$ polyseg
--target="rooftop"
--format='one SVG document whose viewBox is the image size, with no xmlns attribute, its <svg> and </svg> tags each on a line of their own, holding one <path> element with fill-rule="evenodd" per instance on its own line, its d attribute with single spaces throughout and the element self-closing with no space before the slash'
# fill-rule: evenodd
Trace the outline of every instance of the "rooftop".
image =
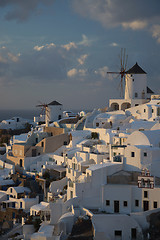
<svg viewBox="0 0 160 240">
<path fill-rule="evenodd" d="M 127 71 L 125 72 L 128 74 L 146 74 L 146 72 L 139 66 L 137 62 L 136 63 L 132 68 L 131 68 Z"/>
</svg>

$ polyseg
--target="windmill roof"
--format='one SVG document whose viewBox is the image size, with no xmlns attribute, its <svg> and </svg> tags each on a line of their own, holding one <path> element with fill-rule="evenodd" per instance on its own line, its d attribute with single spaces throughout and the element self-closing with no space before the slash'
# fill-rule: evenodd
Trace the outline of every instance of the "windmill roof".
<svg viewBox="0 0 160 240">
<path fill-rule="evenodd" d="M 61 104 L 60 103 L 56 101 L 53 101 L 48 104 L 49 105 L 63 105 Z"/>
<path fill-rule="evenodd" d="M 125 73 L 130 74 L 146 74 L 146 72 L 139 66 L 137 62 L 136 63 L 136 64 Z"/>
<path fill-rule="evenodd" d="M 147 86 L 147 93 L 154 93 L 151 89 Z"/>
</svg>

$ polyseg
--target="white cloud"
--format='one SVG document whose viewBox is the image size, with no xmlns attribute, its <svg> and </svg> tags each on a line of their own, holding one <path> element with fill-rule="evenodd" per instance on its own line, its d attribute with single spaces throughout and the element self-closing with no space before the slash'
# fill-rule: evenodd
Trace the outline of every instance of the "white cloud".
<svg viewBox="0 0 160 240">
<path fill-rule="evenodd" d="M 122 1 L 116 0 L 80 0 L 82 1 L 76 0 L 72 0 L 72 5 L 74 10 L 79 14 L 86 18 L 86 17 L 98 22 L 100 22 L 102 26 L 106 28 L 121 27 L 125 29 L 140 30 L 144 30 L 148 31 L 153 25 L 159 25 L 160 19 L 160 1 L 140 0 L 142 1 L 136 0 L 132 1 L 120 0 Z M 153 36 L 159 43 L 159 37 L 157 37 L 157 32 L 158 31 L 154 30 Z"/>
<path fill-rule="evenodd" d="M 147 27 L 147 21 L 143 20 L 145 21 L 139 20 L 134 20 L 136 21 L 128 22 L 123 22 L 122 25 L 123 27 L 127 29 L 127 28 L 131 28 L 133 30 L 139 30 L 143 29 Z"/>
<path fill-rule="evenodd" d="M 73 76 L 77 75 L 77 70 L 78 69 L 74 68 L 72 69 L 67 72 L 67 76 L 70 77 L 75 77 Z"/>
<path fill-rule="evenodd" d="M 68 51 L 73 48 L 76 49 L 77 47 L 76 43 L 72 42 L 69 43 L 65 45 L 62 45 L 62 47 Z"/>
<path fill-rule="evenodd" d="M 103 78 L 107 78 L 107 73 L 109 69 L 107 66 L 103 66 L 105 67 L 100 68 L 94 72 L 96 73 L 94 74 L 97 74 L 101 76 Z"/>
<path fill-rule="evenodd" d="M 160 25 L 155 25 L 151 28 L 152 35 L 156 40 L 157 38 L 157 42 L 160 43 Z"/>
<path fill-rule="evenodd" d="M 50 48 L 55 47 L 57 46 L 53 43 L 49 43 L 51 44 L 41 45 L 43 46 L 38 46 L 38 45 L 34 47 L 34 50 L 39 51 L 40 51 L 45 48 L 49 49 Z"/>
<path fill-rule="evenodd" d="M 38 46 L 38 45 L 34 47 L 34 50 L 39 51 L 40 51 L 46 46 Z"/>
<path fill-rule="evenodd" d="M 76 76 L 79 77 L 85 77 L 87 72 L 87 70 L 85 69 L 79 69 L 73 68 L 67 72 L 67 76 L 71 78 Z"/>
<path fill-rule="evenodd" d="M 80 58 L 77 59 L 77 60 L 81 66 L 82 65 L 83 65 L 88 56 L 88 54 L 83 54 L 85 55 L 81 55 Z"/>
<path fill-rule="evenodd" d="M 118 43 L 114 42 L 110 44 L 110 46 L 115 47 L 119 46 Z"/>
</svg>

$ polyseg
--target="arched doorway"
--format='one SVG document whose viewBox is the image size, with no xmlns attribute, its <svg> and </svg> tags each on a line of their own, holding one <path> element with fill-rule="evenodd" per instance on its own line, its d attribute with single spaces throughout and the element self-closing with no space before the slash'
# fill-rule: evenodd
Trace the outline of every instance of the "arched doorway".
<svg viewBox="0 0 160 240">
<path fill-rule="evenodd" d="M 131 104 L 127 102 L 123 103 L 121 106 L 121 110 L 123 110 L 127 109 L 131 107 Z"/>
<path fill-rule="evenodd" d="M 115 111 L 118 110 L 119 110 L 119 104 L 117 103 L 112 103 L 111 105 L 111 109 Z"/>
</svg>

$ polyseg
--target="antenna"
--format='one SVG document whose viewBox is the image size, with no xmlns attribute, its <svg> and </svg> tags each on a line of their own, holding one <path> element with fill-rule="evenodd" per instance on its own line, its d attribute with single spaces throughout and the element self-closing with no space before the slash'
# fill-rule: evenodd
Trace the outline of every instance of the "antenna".
<svg viewBox="0 0 160 240">
<path fill-rule="evenodd" d="M 119 56 L 120 60 L 120 71 L 116 72 L 106 72 L 109 74 L 116 74 L 120 75 L 121 79 L 120 82 L 119 86 L 120 84 L 120 93 L 121 97 L 124 97 L 124 92 L 123 88 L 124 88 L 123 86 L 125 81 L 126 67 L 127 67 L 128 55 L 126 55 L 126 50 L 125 48 L 121 48 L 121 52 Z"/>
</svg>

